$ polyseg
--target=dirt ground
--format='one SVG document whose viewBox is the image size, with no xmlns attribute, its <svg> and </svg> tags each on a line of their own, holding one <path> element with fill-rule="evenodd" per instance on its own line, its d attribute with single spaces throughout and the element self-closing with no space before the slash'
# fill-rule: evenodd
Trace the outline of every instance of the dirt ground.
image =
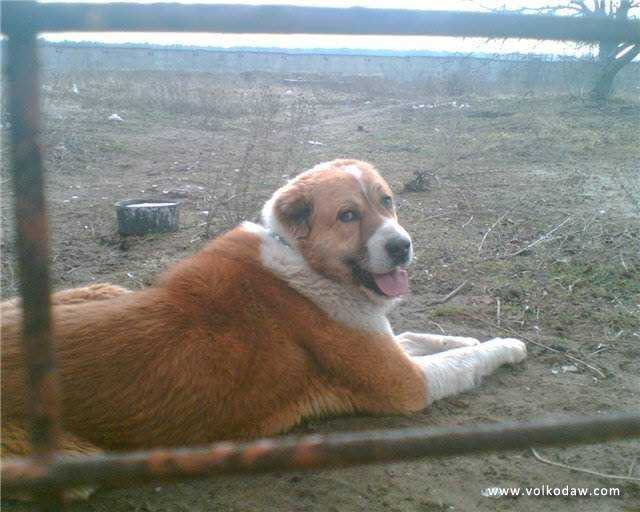
<svg viewBox="0 0 640 512">
<path fill-rule="evenodd" d="M 374 162 L 398 193 L 399 217 L 414 239 L 417 258 L 411 269 L 412 294 L 390 317 L 396 332 L 412 330 L 474 336 L 484 340 L 504 334 L 528 341 L 529 357 L 524 365 L 502 368 L 474 391 L 443 401 L 412 417 L 351 417 L 309 422 L 297 429 L 298 433 L 361 430 L 413 426 L 470 425 L 507 420 L 526 420 L 639 409 L 640 394 L 640 105 L 636 99 L 615 100 L 603 109 L 576 97 L 547 95 L 443 97 L 427 90 L 368 79 L 242 75 L 238 77 L 122 73 L 103 76 L 49 77 L 45 84 L 45 124 L 43 132 L 52 234 L 53 281 L 56 289 L 105 280 L 135 288 L 148 284 L 171 263 L 191 253 L 241 218 L 254 218 L 260 203 L 286 178 L 319 162 L 342 156 Z M 88 511 L 445 511 L 502 510 L 639 511 L 640 503 L 640 444 L 639 440 L 580 447 L 539 449 L 543 457 L 569 465 L 626 477 L 612 480 L 538 462 L 529 450 L 308 473 L 288 473 L 246 478 L 222 478 L 99 492 L 89 501 L 72 507 L 73 512 Z M 181 229 L 173 234 L 120 238 L 116 231 L 114 202 L 134 197 L 176 198 L 181 202 Z M 6 297 L 17 293 L 5 140 L 2 149 L 2 294 Z M 482 490 L 498 486 L 620 488 L 622 497 L 484 497 Z M 430 304 L 466 282 L 461 292 L 444 304 Z M 3 510 L 28 510 L 29 506 L 6 502 Z M 10 119 L 2 118 L 4 136 Z M 116 112 L 123 122 L 108 120 Z"/>
</svg>

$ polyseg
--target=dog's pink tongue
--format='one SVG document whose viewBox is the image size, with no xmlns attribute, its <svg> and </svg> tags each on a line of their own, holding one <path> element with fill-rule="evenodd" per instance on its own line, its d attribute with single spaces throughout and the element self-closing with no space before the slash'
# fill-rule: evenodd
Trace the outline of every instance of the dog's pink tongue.
<svg viewBox="0 0 640 512">
<path fill-rule="evenodd" d="M 386 295 L 390 297 L 396 297 L 408 293 L 409 289 L 409 283 L 407 271 L 403 269 L 396 269 L 386 274 L 373 274 L 373 277 L 379 289 Z"/>
</svg>

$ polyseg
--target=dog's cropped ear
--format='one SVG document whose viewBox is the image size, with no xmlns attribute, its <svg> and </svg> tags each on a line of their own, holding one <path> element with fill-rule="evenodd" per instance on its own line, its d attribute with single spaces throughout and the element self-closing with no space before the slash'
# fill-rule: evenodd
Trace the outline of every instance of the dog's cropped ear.
<svg viewBox="0 0 640 512">
<path fill-rule="evenodd" d="M 307 237 L 311 230 L 310 220 L 313 210 L 313 203 L 310 197 L 301 189 L 296 186 L 282 192 L 277 199 L 274 205 L 274 209 L 276 217 L 281 224 L 292 234 L 294 238 L 299 239 Z"/>
</svg>

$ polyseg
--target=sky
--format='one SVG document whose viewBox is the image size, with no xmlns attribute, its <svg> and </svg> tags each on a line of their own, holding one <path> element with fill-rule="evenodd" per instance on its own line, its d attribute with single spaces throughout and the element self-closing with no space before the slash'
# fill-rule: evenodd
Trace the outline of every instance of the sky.
<svg viewBox="0 0 640 512">
<path fill-rule="evenodd" d="M 351 36 L 329 35 L 227 34 L 141 33 L 64 33 L 44 35 L 49 40 L 97 41 L 109 43 L 143 43 L 225 47 L 243 46 L 293 48 L 326 48 L 381 49 L 403 51 L 415 50 L 434 51 L 500 53 L 525 53 L 571 55 L 589 53 L 589 48 L 566 42 L 519 40 L 490 40 L 474 38 L 399 36 Z M 197 3 L 228 3 L 257 5 L 262 4 L 282 4 L 306 6 L 391 8 L 402 9 L 475 11 L 507 8 L 512 10 L 524 7 L 534 8 L 563 3 L 562 1 L 544 0 L 452 0 L 446 1 L 426 0 L 229 0 L 218 2 L 208 0 L 198 0 Z M 157 3 L 159 0 L 139 0 L 139 3 Z M 100 3 L 105 0 L 84 0 L 85 2 Z"/>
</svg>

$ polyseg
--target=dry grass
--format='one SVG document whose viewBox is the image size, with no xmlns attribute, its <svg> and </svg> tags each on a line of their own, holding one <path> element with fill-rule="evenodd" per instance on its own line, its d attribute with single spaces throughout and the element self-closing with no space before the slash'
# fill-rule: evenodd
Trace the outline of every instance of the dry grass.
<svg viewBox="0 0 640 512">
<path fill-rule="evenodd" d="M 122 73 L 108 76 L 60 77 L 46 84 L 45 150 L 52 231 L 54 285 L 59 288 L 101 280 L 133 287 L 148 286 L 165 267 L 202 247 L 209 237 L 244 219 L 254 217 L 264 199 L 288 177 L 316 163 L 338 157 L 354 157 L 374 162 L 398 193 L 399 217 L 414 238 L 417 258 L 411 269 L 412 295 L 391 318 L 394 328 L 488 337 L 503 334 L 521 336 L 554 348 L 555 353 L 533 344 L 526 367 L 501 370 L 478 391 L 434 405 L 427 413 L 410 418 L 356 418 L 310 423 L 305 430 L 364 429 L 532 418 L 552 414 L 582 414 L 637 407 L 639 379 L 640 187 L 637 152 L 640 142 L 640 104 L 616 99 L 604 110 L 573 95 L 521 94 L 485 96 L 451 79 L 449 93 L 463 96 L 446 97 L 447 85 L 406 87 L 376 79 L 312 77 L 293 83 L 273 75 L 238 77 Z M 260 509 L 265 502 L 287 511 L 294 502 L 309 510 L 328 510 L 338 502 L 340 510 L 388 510 L 394 503 L 399 510 L 495 510 L 497 501 L 478 501 L 479 489 L 504 482 L 537 485 L 569 481 L 560 468 L 538 467 L 518 454 L 415 463 L 304 477 L 293 487 L 286 476 L 272 476 L 229 483 L 225 480 L 171 485 L 166 493 L 148 489 L 103 494 L 77 510 L 180 509 L 209 510 L 211 495 L 222 510 Z M 116 234 L 113 202 L 130 197 L 165 193 L 180 193 L 182 227 L 177 233 L 122 239 Z M 616 473 L 637 454 L 637 444 L 568 450 L 557 460 Z M 9 190 L 2 188 L 2 291 L 5 296 L 16 293 Z M 566 352 L 597 368 L 607 379 L 587 370 L 563 374 Z M 610 510 L 638 504 L 639 489 L 628 483 L 623 502 L 614 502 Z M 550 500 L 509 502 L 514 510 L 548 510 Z M 401 191 L 418 173 L 428 178 L 418 192 Z M 445 304 L 434 304 L 465 281 L 469 284 Z M 572 512 L 583 510 L 585 501 L 562 502 Z M 114 111 L 124 118 L 122 124 L 107 121 Z"/>
</svg>

